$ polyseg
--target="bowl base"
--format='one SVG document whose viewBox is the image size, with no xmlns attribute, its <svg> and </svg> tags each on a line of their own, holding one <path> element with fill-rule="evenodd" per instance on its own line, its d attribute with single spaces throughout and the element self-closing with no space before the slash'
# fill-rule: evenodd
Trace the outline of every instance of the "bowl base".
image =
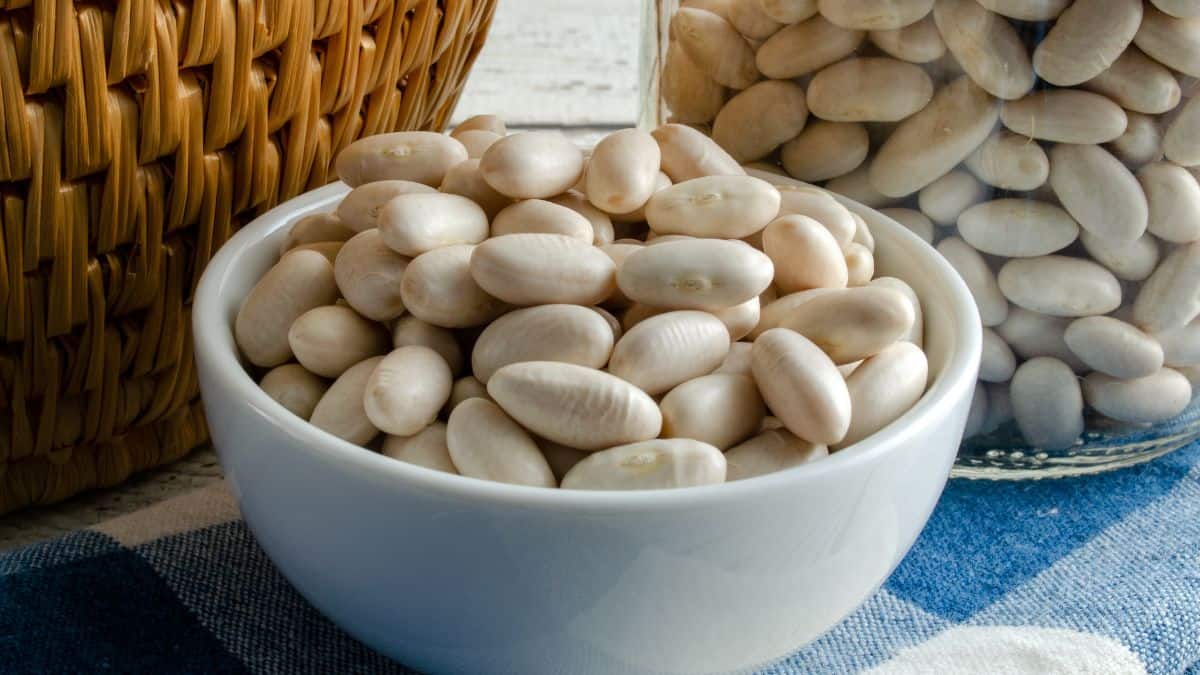
<svg viewBox="0 0 1200 675">
<path fill-rule="evenodd" d="M 951 476 L 976 479 L 1005 480 L 1022 480 L 1069 477 L 1110 471 L 1148 461 L 1200 440 L 1200 397 L 1197 397 L 1182 414 L 1166 422 L 1153 425 L 1135 425 L 1114 422 L 1100 417 L 1089 417 L 1086 421 L 1086 431 L 1078 442 L 1069 448 L 1054 450 L 1032 448 L 1023 440 L 1014 422 L 1009 422 L 991 433 L 974 437 L 963 441 Z"/>
</svg>

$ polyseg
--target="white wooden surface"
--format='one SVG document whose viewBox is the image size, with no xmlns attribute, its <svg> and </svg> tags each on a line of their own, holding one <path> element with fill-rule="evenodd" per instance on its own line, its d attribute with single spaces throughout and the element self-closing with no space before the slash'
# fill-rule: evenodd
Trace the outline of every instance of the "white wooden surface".
<svg viewBox="0 0 1200 675">
<path fill-rule="evenodd" d="M 454 116 L 455 122 L 477 113 L 497 113 L 512 127 L 559 127 L 582 143 L 589 143 L 609 128 L 631 126 L 637 116 L 640 0 L 501 0 L 488 42 L 480 56 Z M 220 467 L 211 448 L 202 448 L 177 464 L 145 473 L 118 488 L 93 492 L 57 505 L 0 517 L 0 551 L 57 536 L 132 511 L 220 479 Z"/>
</svg>

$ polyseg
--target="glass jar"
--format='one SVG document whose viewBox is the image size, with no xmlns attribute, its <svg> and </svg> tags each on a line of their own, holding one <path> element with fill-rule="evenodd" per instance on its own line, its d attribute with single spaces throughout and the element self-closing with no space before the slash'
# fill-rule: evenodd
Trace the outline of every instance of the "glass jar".
<svg viewBox="0 0 1200 675">
<path fill-rule="evenodd" d="M 1185 3 L 1133 0 L 820 0 L 687 0 L 644 0 L 643 126 L 677 121 L 703 130 L 749 169 L 789 173 L 883 211 L 943 252 L 972 288 L 986 331 L 981 379 L 956 475 L 992 478 L 1034 478 L 1089 473 L 1145 461 L 1200 438 L 1200 317 L 1200 102 L 1191 97 L 1200 85 L 1200 9 Z"/>
</svg>

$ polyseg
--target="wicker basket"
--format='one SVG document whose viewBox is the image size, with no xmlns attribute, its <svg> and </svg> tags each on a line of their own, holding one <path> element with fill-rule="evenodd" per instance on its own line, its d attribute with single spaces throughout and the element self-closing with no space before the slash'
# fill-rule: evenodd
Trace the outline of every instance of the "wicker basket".
<svg viewBox="0 0 1200 675">
<path fill-rule="evenodd" d="M 192 359 L 188 304 L 205 263 L 234 230 L 272 205 L 331 180 L 330 163 L 340 148 L 360 136 L 398 129 L 442 129 L 490 24 L 496 0 L 112 0 L 98 3 L 67 0 L 0 0 L 0 512 L 61 500 L 88 488 L 119 484 L 134 472 L 175 460 L 208 439 Z"/>
</svg>

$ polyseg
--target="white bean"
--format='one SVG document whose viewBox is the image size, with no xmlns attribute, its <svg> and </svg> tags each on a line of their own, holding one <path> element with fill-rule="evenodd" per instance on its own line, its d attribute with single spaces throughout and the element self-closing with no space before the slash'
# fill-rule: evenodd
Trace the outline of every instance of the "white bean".
<svg viewBox="0 0 1200 675">
<path fill-rule="evenodd" d="M 568 208 L 583 216 L 591 225 L 593 233 L 593 243 L 599 247 L 613 242 L 615 236 L 613 222 L 609 215 L 591 205 L 583 195 L 574 191 L 569 191 L 550 200 L 551 202 Z"/>
<path fill-rule="evenodd" d="M 1109 316 L 1094 316 L 1075 320 L 1066 329 L 1064 339 L 1073 352 L 1090 368 L 1117 378 L 1130 379 L 1151 375 L 1162 367 L 1164 360 L 1164 349 L 1154 338 L 1132 325 Z"/>
<path fill-rule="evenodd" d="M 687 381 L 670 390 L 659 404 L 663 418 L 662 438 L 688 438 L 705 442 L 724 450 L 744 440 L 756 432 L 767 411 L 752 376 L 736 374 L 710 374 Z"/>
<path fill-rule="evenodd" d="M 526 233 L 558 234 L 576 238 L 588 244 L 594 243 L 595 234 L 591 222 L 578 212 L 566 206 L 549 201 L 537 199 L 530 199 L 513 203 L 496 214 L 491 223 L 491 237 L 497 237 L 509 234 Z"/>
<path fill-rule="evenodd" d="M 857 225 L 852 213 L 827 192 L 814 188 L 794 186 L 776 186 L 781 198 L 778 216 L 793 215 L 803 215 L 814 219 L 827 228 L 843 249 L 853 240 L 856 233 Z"/>
<path fill-rule="evenodd" d="M 1200 239 L 1200 184 L 1188 170 L 1168 162 L 1154 162 L 1141 167 L 1136 174 L 1144 192 L 1149 206 L 1148 231 L 1156 237 L 1172 243 L 1188 243 Z"/>
<path fill-rule="evenodd" d="M 1004 131 L 994 134 L 965 160 L 966 167 L 978 178 L 986 184 L 1005 190 L 1025 191 L 1037 189 L 1047 181 L 1050 169 L 1049 158 L 1041 146 L 1024 136 Z"/>
<path fill-rule="evenodd" d="M 486 324 L 507 311 L 508 305 L 485 292 L 471 277 L 470 263 L 475 246 L 460 245 L 440 248 L 421 255 L 411 261 L 401 282 L 401 293 L 405 307 L 414 316 L 433 325 L 448 328 L 458 328 Z"/>
<path fill-rule="evenodd" d="M 893 57 L 913 63 L 923 64 L 935 61 L 944 56 L 946 52 L 946 46 L 938 30 L 931 13 L 919 21 L 900 28 L 883 30 L 873 30 L 868 34 L 869 39 L 877 48 Z"/>
<path fill-rule="evenodd" d="M 1148 233 L 1131 242 L 1110 239 L 1097 236 L 1085 230 L 1080 232 L 1080 240 L 1089 255 L 1107 268 L 1120 279 L 1131 281 L 1143 281 L 1154 271 L 1160 258 L 1159 245 L 1156 239 Z"/>
<path fill-rule="evenodd" d="M 506 366 L 495 373 L 488 383 L 488 392 L 503 409 L 528 430 L 552 441 L 583 450 L 595 450 L 655 438 L 661 432 L 662 416 L 653 399 L 635 386 L 611 374 L 572 364 L 552 362 L 525 362 Z"/>
<path fill-rule="evenodd" d="M 961 214 L 970 207 L 981 202 L 988 197 L 990 190 L 970 173 L 960 170 L 950 172 L 921 189 L 918 195 L 918 205 L 921 211 L 935 223 L 944 226 L 954 225 Z"/>
<path fill-rule="evenodd" d="M 1065 87 L 1077 85 L 1096 77 L 1119 58 L 1133 40 L 1143 17 L 1142 0 L 1076 0 L 1059 15 L 1054 25 L 1038 45 L 1033 55 L 1033 64 L 1038 76 L 1055 85 Z"/>
<path fill-rule="evenodd" d="M 480 160 L 473 158 L 459 164 L 449 170 L 439 188 L 439 192 L 464 197 L 476 203 L 489 218 L 493 218 L 503 209 L 512 203 L 511 199 L 495 190 L 484 180 L 480 167 Z"/>
<path fill-rule="evenodd" d="M 1074 353 L 1065 342 L 1065 331 L 1072 319 L 1065 317 L 1056 317 L 1034 312 L 1014 306 L 1005 322 L 995 328 L 997 334 L 1005 340 L 1020 357 L 1027 359 L 1042 356 L 1052 357 L 1067 364 L 1076 372 L 1086 371 L 1087 367 Z"/>
<path fill-rule="evenodd" d="M 1192 398 L 1192 387 L 1187 378 L 1173 369 L 1164 368 L 1148 376 L 1122 380 L 1100 372 L 1090 373 L 1083 381 L 1084 396 L 1088 404 L 1107 417 L 1120 421 L 1139 424 L 1162 422 L 1177 416 L 1186 409 Z"/>
<path fill-rule="evenodd" d="M 716 374 L 751 375 L 751 354 L 753 343 L 749 342 L 734 342 L 725 358 L 717 369 L 712 372 Z"/>
<path fill-rule="evenodd" d="M 502 194 L 515 199 L 549 198 L 565 192 L 579 180 L 583 170 L 584 160 L 582 151 L 559 132 L 539 131 L 513 134 L 494 143 L 480 159 L 480 170 L 488 184 Z"/>
<path fill-rule="evenodd" d="M 675 184 L 699 177 L 721 175 L 745 175 L 745 171 L 737 161 L 709 137 L 697 130 L 682 124 L 665 124 L 650 132 L 660 146 L 662 170 Z"/>
<path fill-rule="evenodd" d="M 247 360 L 257 366 L 270 367 L 281 365 L 291 359 L 292 352 L 287 333 L 298 317 L 313 308 L 332 304 L 337 298 L 337 289 L 332 266 L 322 254 L 311 251 L 295 251 L 287 254 L 267 272 L 247 295 L 236 316 L 234 330 L 236 343 Z"/>
<path fill-rule="evenodd" d="M 678 10 L 671 19 L 670 30 L 689 58 L 712 79 L 722 85 L 735 89 L 745 89 L 760 78 L 754 63 L 755 53 L 746 40 L 728 21 L 714 13 L 698 9 L 685 7 Z"/>
<path fill-rule="evenodd" d="M 1025 362 L 1016 370 L 1010 385 L 1014 417 L 1026 441 L 1036 448 L 1048 450 L 1062 449 L 1074 445 L 1084 430 L 1082 391 L 1076 376 L 1066 364 L 1053 358 L 1039 357 Z"/>
<path fill-rule="evenodd" d="M 601 303 L 612 294 L 616 287 L 616 265 L 604 252 L 575 238 L 561 235 L 532 233 L 504 235 L 487 240 L 476 248 L 470 262 L 471 276 L 481 288 L 493 296 L 516 305 L 531 305 L 556 303 L 590 305 Z"/>
<path fill-rule="evenodd" d="M 872 280 L 869 284 L 871 286 L 888 288 L 899 292 L 907 298 L 913 310 L 914 320 L 909 332 L 901 338 L 920 347 L 924 345 L 924 315 L 919 297 L 913 288 L 903 280 L 893 277 L 879 277 Z"/>
<path fill-rule="evenodd" d="M 435 422 L 413 435 L 407 436 L 386 436 L 382 446 L 382 454 L 390 458 L 442 472 L 454 474 L 458 473 L 450 456 L 447 441 L 447 425 L 439 421 Z M 480 131 L 476 133 L 491 133 Z"/>
<path fill-rule="evenodd" d="M 717 368 L 728 353 L 731 342 L 729 332 L 721 321 L 712 315 L 704 312 L 685 310 L 669 312 L 648 318 L 629 329 L 614 348 L 609 364 L 609 371 L 614 375 L 633 384 L 651 395 L 663 393 L 686 381 L 711 372 Z"/>
<path fill-rule="evenodd" d="M 874 257 L 867 247 L 857 243 L 852 243 L 846 247 L 844 251 L 848 274 L 847 281 L 848 286 L 855 287 L 866 285 L 874 275 Z"/>
<path fill-rule="evenodd" d="M 405 256 L 414 257 L 435 249 L 460 244 L 477 244 L 488 237 L 488 216 L 478 204 L 463 196 L 445 193 L 427 194 L 418 193 L 395 197 L 384 206 L 378 218 L 378 229 L 383 240 L 389 248 Z"/>
<path fill-rule="evenodd" d="M 1200 365 L 1200 320 L 1195 319 L 1184 326 L 1154 333 L 1153 336 L 1163 349 L 1165 365 L 1172 367 L 1186 367 Z"/>
<path fill-rule="evenodd" d="M 757 160 L 767 156 L 784 143 L 794 138 L 804 129 L 808 116 L 804 89 L 789 80 L 766 80 L 752 85 L 730 98 L 713 121 L 712 136 L 732 157 L 741 162 Z"/>
<path fill-rule="evenodd" d="M 1062 204 L 1082 227 L 1098 236 L 1127 241 L 1137 239 L 1146 231 L 1149 215 L 1148 203 L 1141 187 L 1132 173 L 1118 160 L 1100 146 L 1063 143 L 1057 145 L 1050 151 L 1051 169 L 1049 183 Z"/>
<path fill-rule="evenodd" d="M 1080 228 L 1066 211 L 1050 203 L 1025 199 L 1008 198 L 990 201 L 975 205 L 962 212 L 958 219 L 958 233 L 969 244 L 982 252 L 1005 257 L 1032 257 L 1048 255 L 1067 247 L 1079 236 Z"/>
<path fill-rule="evenodd" d="M 355 231 L 337 215 L 332 213 L 315 213 L 299 218 L 289 229 L 280 246 L 279 252 L 280 256 L 291 250 L 303 245 L 327 242 L 344 242 L 354 235 Z"/>
<path fill-rule="evenodd" d="M 741 242 L 710 239 L 691 239 L 646 246 L 632 252 L 624 259 L 617 274 L 617 283 L 625 296 L 637 302 L 664 308 L 715 311 L 730 308 L 757 298 L 770 284 L 777 269 L 768 256 Z M 832 241 L 828 233 L 817 224 L 818 229 Z"/>
<path fill-rule="evenodd" d="M 845 381 L 832 360 L 816 345 L 803 336 L 787 329 L 777 328 L 764 333 L 755 341 L 752 353 L 752 371 L 761 393 L 770 410 L 781 420 L 789 431 L 808 441 L 829 445 L 842 441 L 849 429 L 851 414 L 851 400 Z"/>
<path fill-rule="evenodd" d="M 819 15 L 784 28 L 767 39 L 759 48 L 754 57 L 757 68 L 766 77 L 776 79 L 790 79 L 805 75 L 837 62 L 853 53 L 865 39 L 865 33 L 860 30 L 850 30 L 837 26 L 824 17 Z"/>
<path fill-rule="evenodd" d="M 337 378 L 317 403 L 309 420 L 311 424 L 353 444 L 365 445 L 378 435 L 379 430 L 367 416 L 364 405 L 364 396 L 369 378 L 384 357 L 380 356 L 365 360 L 348 369 Z"/>
<path fill-rule="evenodd" d="M 900 224 L 927 243 L 932 244 L 935 237 L 935 226 L 932 220 L 922 212 L 914 209 L 896 207 L 880 209 L 880 213 L 894 220 Z"/>
<path fill-rule="evenodd" d="M 404 436 L 415 434 L 433 422 L 449 398 L 454 378 L 449 367 L 437 352 L 425 346 L 405 346 L 393 351 L 382 359 L 369 378 L 364 393 L 364 410 L 374 426 L 388 434 Z"/>
<path fill-rule="evenodd" d="M 892 58 L 863 57 L 848 59 L 822 69 L 812 78 L 807 91 L 809 108 L 814 115 L 822 119 L 837 122 L 893 122 L 902 120 L 922 109 L 932 98 L 934 90 L 932 80 L 919 66 Z"/>
<path fill-rule="evenodd" d="M 297 318 L 290 328 L 288 334 L 289 344 L 298 361 L 309 371 L 326 378 L 336 378 L 353 365 L 371 357 L 383 354 L 387 351 L 389 344 L 387 333 L 379 324 L 361 316 L 351 308 L 337 305 L 329 305 L 312 309 Z"/>
<path fill-rule="evenodd" d="M 1016 368 L 1016 358 L 1011 348 L 996 332 L 989 328 L 983 328 L 982 352 L 979 379 L 983 381 L 996 383 L 1005 382 L 1010 380 Z"/>
<path fill-rule="evenodd" d="M 690 439 L 654 439 L 610 448 L 586 457 L 568 471 L 562 481 L 562 489 L 587 490 L 626 490 L 667 489 L 715 484 L 725 482 L 726 462 L 724 455 L 711 445 Z"/>
<path fill-rule="evenodd" d="M 1145 6 L 1141 24 L 1134 38 L 1134 44 L 1149 56 L 1167 67 L 1193 77 L 1200 77 L 1200 23 L 1191 18 L 1178 18 L 1167 14 L 1152 6 Z"/>
<path fill-rule="evenodd" d="M 762 229 L 778 214 L 780 206 L 780 192 L 763 180 L 748 176 L 710 176 L 677 183 L 655 193 L 646 204 L 646 218 L 651 229 L 659 234 L 683 234 L 700 237 L 727 238 L 742 238 Z"/>
<path fill-rule="evenodd" d="M 360 314 L 375 321 L 388 321 L 401 315 L 404 311 L 403 299 L 400 292 L 401 282 L 410 259 L 395 252 L 386 245 L 377 229 L 371 229 L 359 233 L 346 242 L 334 260 L 334 274 L 338 288 L 351 307 Z"/>
<path fill-rule="evenodd" d="M 880 286 L 865 286 L 854 288 L 830 290 L 796 307 L 782 322 L 781 326 L 799 333 L 823 350 L 836 364 L 844 364 L 860 360 L 878 353 L 888 346 L 908 335 L 915 319 L 913 307 L 908 298 L 897 290 Z"/>
<path fill-rule="evenodd" d="M 460 404 L 451 412 L 447 425 L 446 439 L 449 453 L 459 473 L 469 477 L 505 483 L 538 487 L 555 487 L 557 483 L 550 467 L 538 446 L 527 432 L 493 402 L 480 398 L 472 398 Z"/>
<path fill-rule="evenodd" d="M 978 252 L 960 238 L 949 237 L 938 244 L 937 249 L 961 277 L 971 293 L 979 310 L 983 325 L 989 327 L 997 326 L 1005 320 L 1009 312 L 1008 303 L 987 263 Z"/>
<path fill-rule="evenodd" d="M 1184 326 L 1200 315 L 1200 281 L 1200 241 L 1178 247 L 1168 255 L 1141 287 L 1133 306 L 1133 316 L 1136 323 L 1145 330 L 1155 332 Z"/>
<path fill-rule="evenodd" d="M 828 446 L 803 440 L 785 429 L 772 429 L 763 432 L 729 449 L 725 454 L 727 465 L 727 481 L 743 480 L 780 471 L 824 458 L 829 456 Z"/>
<path fill-rule="evenodd" d="M 610 134 L 596 145 L 589 162 L 586 175 L 586 191 L 591 204 L 608 213 L 627 213 L 644 205 L 654 191 L 661 162 L 661 152 L 654 138 L 647 132 L 634 129 L 627 129 Z"/>
<path fill-rule="evenodd" d="M 998 275 L 998 284 L 1005 297 L 1013 303 L 1032 311 L 1058 316 L 1078 317 L 1109 313 L 1121 306 L 1121 284 L 1112 273 L 1097 263 L 1087 260 L 1062 256 L 1050 255 L 1032 258 L 1012 259 L 1005 263 Z"/>
<path fill-rule="evenodd" d="M 851 419 L 847 434 L 834 448 L 846 447 L 874 434 L 893 422 L 910 409 L 924 393 L 928 377 L 928 365 L 924 352 L 914 344 L 907 342 L 897 342 L 863 361 L 845 380 L 851 402 Z"/>
<path fill-rule="evenodd" d="M 849 173 L 862 165 L 868 155 L 870 144 L 866 128 L 861 124 L 811 120 L 801 132 L 783 145 L 780 156 L 783 167 L 789 175 L 800 180 L 811 182 L 822 181 Z"/>
<path fill-rule="evenodd" d="M 1128 111 L 1156 115 L 1165 113 L 1175 108 L 1181 100 L 1181 87 L 1169 69 L 1149 58 L 1134 46 L 1127 49 L 1105 70 L 1082 85 L 1088 89 L 1105 96 Z"/>
<path fill-rule="evenodd" d="M 1128 122 L 1126 132 L 1106 146 L 1115 156 L 1128 166 L 1134 168 L 1163 158 L 1163 130 L 1160 128 L 1156 117 L 1132 112 L 1127 113 Z"/>
<path fill-rule="evenodd" d="M 467 150 L 458 140 L 442 134 L 424 131 L 405 131 L 368 136 L 353 142 L 338 154 L 335 164 L 338 177 L 351 187 L 382 180 L 407 180 L 435 187 L 441 184 L 447 171 L 468 158 Z"/>
<path fill-rule="evenodd" d="M 974 0 L 937 0 L 933 10 L 933 17 L 948 49 L 967 73 L 978 85 L 997 98 L 1010 100 L 1020 98 L 1032 89 L 1035 79 L 1033 67 L 1021 38 L 1010 23 L 994 15 Z"/>
<path fill-rule="evenodd" d="M 835 24 L 845 28 L 863 30 L 897 29 L 911 24 L 928 15 L 934 5 L 934 0 L 907 0 L 903 2 L 892 0 L 821 0 L 818 2 L 820 14 Z"/>
<path fill-rule="evenodd" d="M 428 185 L 407 180 L 381 180 L 363 184 L 353 189 L 342 199 L 337 208 L 337 216 L 348 226 L 358 233 L 378 227 L 378 218 L 384 206 L 394 198 L 406 194 L 438 192 L 436 188 Z"/>
<path fill-rule="evenodd" d="M 495 371 L 506 365 L 527 361 L 551 361 L 572 363 L 598 369 L 603 368 L 613 350 L 614 334 L 606 320 L 591 308 L 575 305 L 551 304 L 516 310 L 501 317 L 485 328 L 475 343 L 471 358 L 473 372 L 480 381 L 486 384 Z"/>
<path fill-rule="evenodd" d="M 329 387 L 329 383 L 322 378 L 306 370 L 302 365 L 292 363 L 279 366 L 269 371 L 260 382 L 260 387 L 272 398 L 298 417 L 306 420 L 310 418 L 317 403 Z"/>
</svg>

